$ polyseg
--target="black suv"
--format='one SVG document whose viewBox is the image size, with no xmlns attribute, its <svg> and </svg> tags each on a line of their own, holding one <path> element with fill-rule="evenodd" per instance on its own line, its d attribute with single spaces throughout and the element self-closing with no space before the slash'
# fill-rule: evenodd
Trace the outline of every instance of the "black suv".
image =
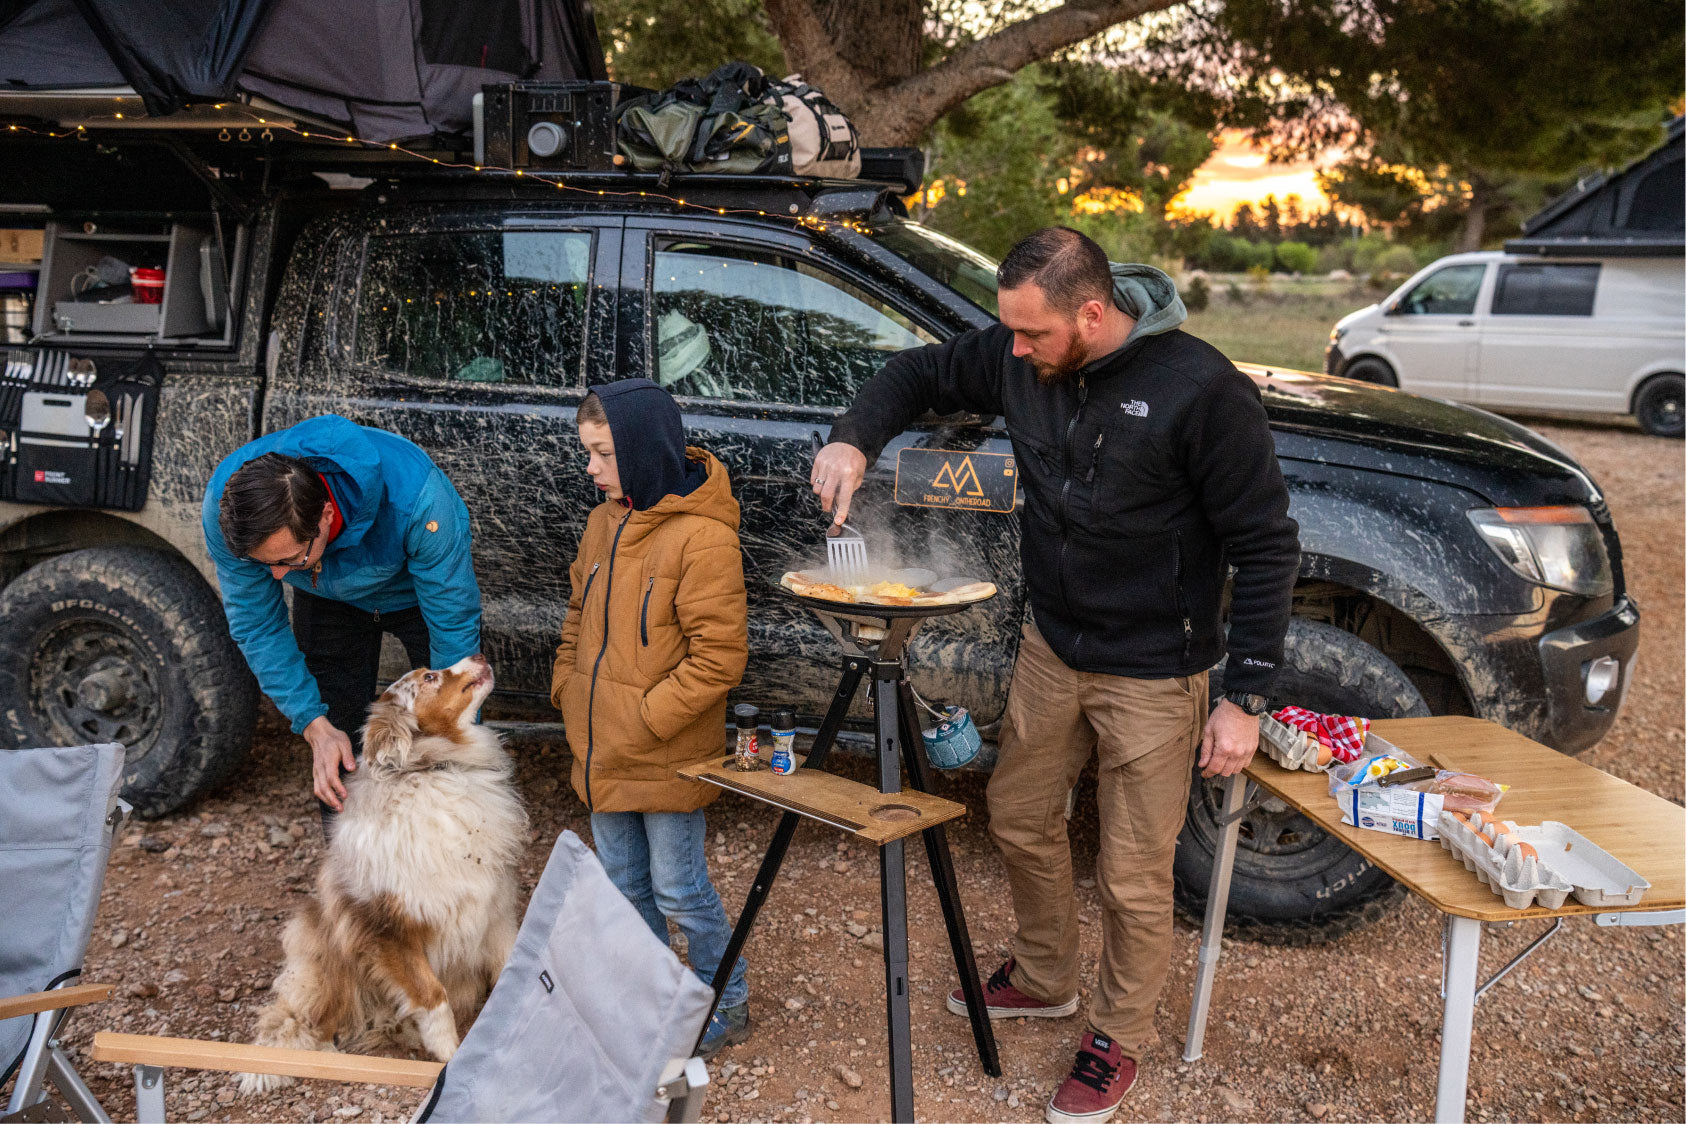
<svg viewBox="0 0 1686 1124">
<path fill-rule="evenodd" d="M 131 747 L 127 793 L 146 815 L 170 811 L 231 772 L 251 739 L 256 690 L 226 632 L 198 525 L 204 484 L 221 457 L 255 435 L 329 412 L 404 435 L 424 448 L 454 481 L 472 512 L 487 654 L 498 669 L 503 717 L 553 719 L 545 696 L 567 597 L 567 567 L 595 493 L 576 442 L 575 409 L 589 384 L 645 374 L 679 397 L 690 437 L 726 462 L 742 507 L 752 658 L 738 697 L 766 707 L 792 705 L 812 724 L 834 690 L 836 651 L 818 622 L 777 590 L 780 573 L 823 556 L 823 518 L 806 482 L 812 455 L 862 382 L 893 352 L 992 322 L 994 263 L 907 217 L 892 187 L 863 181 L 689 179 L 662 190 L 653 182 L 587 178 L 568 188 L 459 174 L 402 175 L 363 166 L 313 175 L 141 165 L 114 180 L 92 146 L 78 146 L 79 175 L 0 178 L 1 201 L 48 207 L 46 238 L 95 229 L 115 237 L 212 232 L 230 293 L 221 326 L 209 308 L 201 333 L 145 340 L 165 368 L 146 502 L 135 512 L 1 504 L 0 716 L 12 744 L 120 739 Z M 1375 716 L 1475 713 L 1570 753 L 1589 747 L 1610 727 L 1628 684 L 1639 614 L 1624 592 L 1618 539 L 1598 487 L 1568 455 L 1526 429 L 1478 410 L 1322 375 L 1244 367 L 1265 395 L 1304 550 L 1279 698 L 1318 709 Z M 1024 611 L 1015 517 L 896 506 L 892 478 L 900 448 L 1009 451 L 998 418 L 929 417 L 895 441 L 868 477 L 852 521 L 895 543 L 902 562 L 996 581 L 1001 597 L 928 626 L 912 649 L 912 676 L 921 695 L 967 706 L 988 735 L 1002 711 Z M 1390 880 L 1282 806 L 1266 803 L 1244 823 L 1231 915 L 1323 933 L 1374 911 Z M 1183 904 L 1199 904 L 1215 838 L 1212 792 L 1197 783 L 1176 866 Z M 41 304 L 27 348 L 108 360 L 136 353 L 138 340 L 67 329 Z"/>
</svg>

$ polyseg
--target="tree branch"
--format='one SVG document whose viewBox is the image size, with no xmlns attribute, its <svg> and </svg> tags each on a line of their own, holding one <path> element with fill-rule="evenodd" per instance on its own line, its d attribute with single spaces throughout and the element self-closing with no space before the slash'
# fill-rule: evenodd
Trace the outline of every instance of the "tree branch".
<svg viewBox="0 0 1686 1124">
<path fill-rule="evenodd" d="M 764 0 L 764 9 L 792 67 L 811 84 L 823 88 L 836 103 L 846 106 L 857 101 L 866 93 L 863 75 L 840 54 L 811 0 Z"/>
<path fill-rule="evenodd" d="M 938 64 L 892 86 L 869 91 L 859 116 L 863 135 L 876 144 L 914 143 L 920 134 L 945 113 L 977 93 L 1010 80 L 1018 70 L 1124 22 L 1177 5 L 1185 0 L 1068 0 L 1063 5 L 1008 26 L 985 38 L 963 45 Z M 768 0 L 768 4 L 798 3 L 803 0 Z"/>
</svg>

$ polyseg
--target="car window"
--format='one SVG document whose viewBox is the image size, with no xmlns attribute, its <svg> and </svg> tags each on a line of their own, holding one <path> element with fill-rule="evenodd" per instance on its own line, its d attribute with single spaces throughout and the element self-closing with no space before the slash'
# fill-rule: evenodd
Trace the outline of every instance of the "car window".
<svg viewBox="0 0 1686 1124">
<path fill-rule="evenodd" d="M 1420 281 L 1398 304 L 1396 311 L 1406 314 L 1468 315 L 1473 313 L 1486 265 L 1476 264 L 1463 264 L 1444 267 Z"/>
<path fill-rule="evenodd" d="M 976 305 L 993 315 L 999 316 L 997 273 L 998 263 L 968 246 L 919 223 L 899 218 L 886 218 L 873 223 L 868 232 L 870 237 L 929 276 L 945 284 Z"/>
<path fill-rule="evenodd" d="M 1557 264 L 1505 264 L 1500 267 L 1492 304 L 1493 315 L 1592 316 L 1600 265 L 1596 263 L 1561 263 Z"/>
<path fill-rule="evenodd" d="M 592 238 L 590 232 L 524 231 L 380 235 L 369 237 L 357 297 L 356 354 L 359 362 L 410 378 L 456 383 L 574 386 L 580 382 L 585 339 Z"/>
<path fill-rule="evenodd" d="M 858 387 L 898 351 L 934 341 L 934 337 L 884 302 L 809 261 L 772 251 L 696 241 L 670 241 L 658 244 L 653 261 L 651 309 L 655 378 L 674 394 L 815 406 L 845 406 L 852 402 Z"/>
</svg>

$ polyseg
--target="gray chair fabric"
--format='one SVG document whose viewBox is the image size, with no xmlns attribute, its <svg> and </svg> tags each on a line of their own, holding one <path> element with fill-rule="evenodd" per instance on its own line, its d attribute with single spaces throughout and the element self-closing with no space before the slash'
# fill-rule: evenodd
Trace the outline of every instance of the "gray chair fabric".
<svg viewBox="0 0 1686 1124">
<path fill-rule="evenodd" d="M 122 745 L 105 744 L 80 747 L 0 750 L 0 889 L 5 897 L 0 913 L 0 997 L 50 989 L 79 976 L 95 917 L 109 855 L 124 761 Z M 0 1021 L 0 1084 L 27 1046 L 33 1025 L 31 1017 Z"/>
<path fill-rule="evenodd" d="M 713 992 L 664 945 L 609 879 L 594 854 L 571 832 L 561 833 L 535 890 L 513 951 L 487 1003 L 417 1119 L 443 1122 L 546 1121 L 634 1122 L 660 1120 L 664 1111 L 656 1091 L 663 1070 L 672 1059 L 689 1057 L 713 1002 Z"/>
</svg>

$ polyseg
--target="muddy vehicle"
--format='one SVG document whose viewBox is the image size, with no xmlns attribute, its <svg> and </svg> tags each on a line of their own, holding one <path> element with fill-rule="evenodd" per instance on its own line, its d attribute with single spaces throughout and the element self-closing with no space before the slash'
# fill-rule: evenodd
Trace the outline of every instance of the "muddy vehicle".
<svg viewBox="0 0 1686 1124">
<path fill-rule="evenodd" d="M 409 158 L 219 138 L 206 129 L 189 142 L 130 132 L 85 143 L 0 136 L 0 222 L 42 245 L 32 318 L 10 345 L 0 415 L 10 451 L 0 479 L 0 730 L 11 745 L 119 740 L 130 748 L 126 792 L 144 816 L 176 810 L 238 768 L 252 735 L 258 692 L 227 632 L 198 523 L 205 484 L 221 457 L 254 436 L 330 411 L 415 440 L 454 481 L 473 515 L 475 562 L 484 596 L 484 650 L 500 673 L 493 717 L 547 721 L 550 663 L 567 601 L 567 565 L 596 494 L 576 444 L 575 409 L 591 383 L 644 374 L 681 400 L 690 438 L 726 462 L 741 502 L 752 655 L 738 699 L 795 709 L 814 724 L 836 683 L 836 650 L 817 621 L 776 588 L 783 571 L 822 558 L 824 519 L 806 481 L 812 455 L 862 382 L 894 351 L 992 322 L 994 263 L 905 216 L 898 185 L 868 181 L 690 177 L 662 190 L 653 179 L 581 175 L 566 186 L 445 170 Z M 1610 726 L 1627 688 L 1639 614 L 1624 592 L 1619 541 L 1597 486 L 1568 455 L 1524 428 L 1477 410 L 1324 375 L 1246 367 L 1266 401 L 1304 550 L 1278 698 L 1322 710 L 1376 716 L 1474 713 L 1570 753 L 1592 746 Z M 855 520 L 881 555 L 997 582 L 1002 596 L 969 612 L 931 622 L 912 649 L 913 680 L 923 696 L 967 706 L 988 736 L 1002 713 L 1025 603 L 1018 566 L 1019 521 L 1009 514 L 898 506 L 894 478 L 901 448 L 1010 453 L 999 418 L 928 417 L 887 449 L 857 499 Z M 1326 935 L 1375 912 L 1391 881 L 1288 809 L 1268 801 L 1244 822 L 1230 914 L 1288 937 Z M 77 300 L 105 257 L 166 270 L 161 311 L 145 323 L 100 320 Z M 156 387 L 140 380 L 122 441 L 107 427 L 68 425 L 44 447 L 38 421 L 46 398 L 76 420 L 107 376 L 156 359 Z M 1176 869 L 1181 903 L 1198 907 L 1216 835 L 1214 790 L 1196 782 Z M 96 492 L 54 497 L 40 485 L 91 473 Z M 114 454 L 129 491 L 104 487 Z M 46 386 L 30 380 L 66 368 L 81 374 Z"/>
</svg>

